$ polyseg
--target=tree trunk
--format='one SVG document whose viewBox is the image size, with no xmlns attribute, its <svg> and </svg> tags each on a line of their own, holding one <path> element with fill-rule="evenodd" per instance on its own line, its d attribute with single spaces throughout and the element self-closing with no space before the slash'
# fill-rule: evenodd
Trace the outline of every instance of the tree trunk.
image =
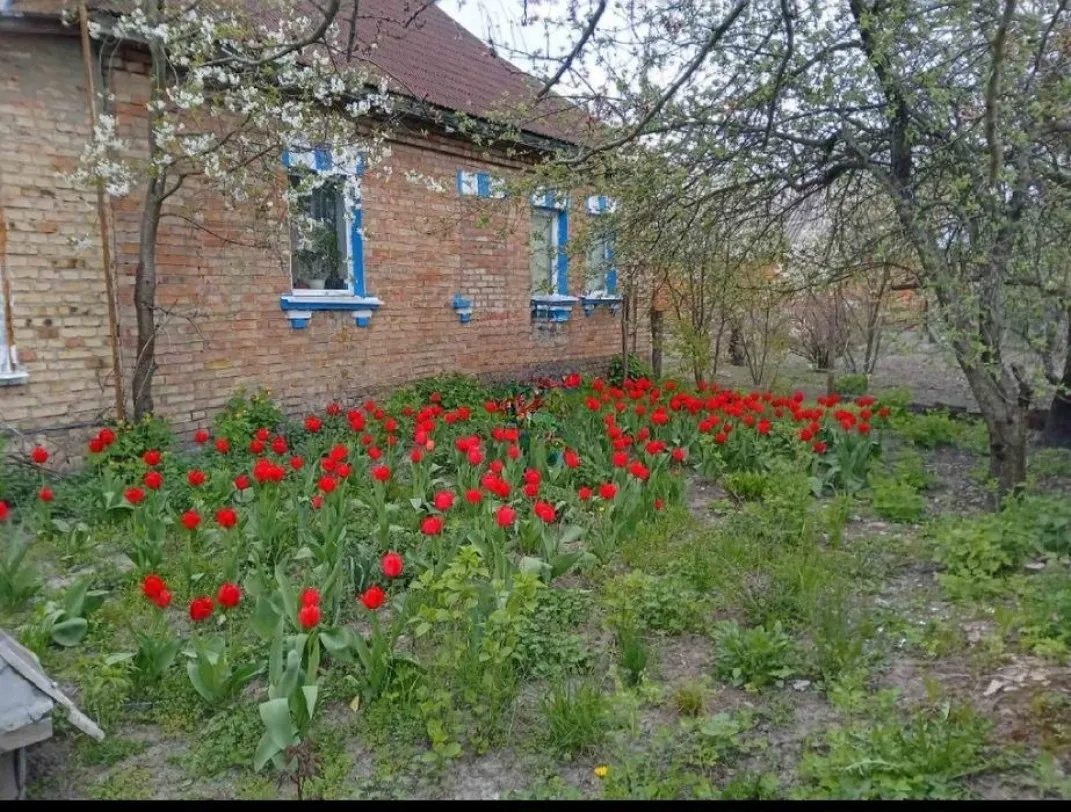
<svg viewBox="0 0 1071 812">
<path fill-rule="evenodd" d="M 167 174 L 162 165 L 160 145 L 156 137 L 157 118 L 151 115 L 147 123 L 147 141 L 150 164 L 157 170 L 148 174 L 139 235 L 139 254 L 135 278 L 134 297 L 137 332 L 137 351 L 133 373 L 133 396 L 134 418 L 138 420 L 153 412 L 152 382 L 157 366 L 155 359 L 156 254 L 158 231 L 164 201 L 181 183 L 181 176 L 169 192 L 167 188 Z M 151 66 L 149 75 L 151 84 L 150 97 L 152 110 L 166 95 L 168 59 L 163 44 L 156 40 L 149 40 Z M 145 12 L 150 23 L 158 22 L 162 13 L 162 2 L 153 0 L 145 4 Z"/>
<path fill-rule="evenodd" d="M 133 404 L 135 421 L 153 412 L 152 382 L 157 367 L 155 359 L 155 299 L 157 279 L 155 258 L 159 223 L 163 202 L 161 181 L 154 179 L 149 182 L 144 201 L 140 231 L 139 258 L 135 279 L 134 297 L 137 331 L 137 353 L 133 373 Z"/>
<path fill-rule="evenodd" d="M 652 345 L 651 354 L 651 361 L 653 373 L 655 379 L 660 379 L 662 375 L 663 351 L 663 315 L 661 311 L 652 309 L 650 312 L 650 324 Z"/>
<path fill-rule="evenodd" d="M 1071 448 L 1071 315 L 1069 315 L 1067 326 L 1067 342 L 1065 350 L 1065 358 L 1062 376 L 1051 403 L 1042 439 L 1044 445 L 1056 447 Z"/>
<path fill-rule="evenodd" d="M 997 482 L 999 495 L 1011 493 L 1021 488 L 1026 478 L 1027 411 L 1029 404 L 1018 392 L 1018 387 L 1012 375 L 1007 370 L 1001 369 L 999 380 L 984 368 L 960 362 L 986 424 L 989 440 L 989 476 Z"/>
<path fill-rule="evenodd" d="M 728 345 L 728 349 L 730 364 L 734 366 L 744 366 L 746 362 L 741 330 L 740 326 L 736 324 L 731 324 Z"/>
</svg>

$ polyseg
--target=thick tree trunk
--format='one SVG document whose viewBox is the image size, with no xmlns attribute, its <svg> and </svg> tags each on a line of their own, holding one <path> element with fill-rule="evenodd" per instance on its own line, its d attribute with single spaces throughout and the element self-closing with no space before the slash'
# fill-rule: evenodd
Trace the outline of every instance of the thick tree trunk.
<svg viewBox="0 0 1071 812">
<path fill-rule="evenodd" d="M 137 421 L 153 412 L 152 381 L 157 367 L 155 359 L 155 304 L 157 279 L 155 258 L 159 223 L 163 202 L 161 181 L 150 180 L 145 196 L 140 233 L 139 258 L 135 279 L 134 297 L 137 331 L 137 353 L 133 373 L 133 396 L 134 416 Z"/>
<path fill-rule="evenodd" d="M 1051 403 L 1042 439 L 1044 445 L 1056 447 L 1071 448 L 1071 317 L 1069 315 L 1067 329 L 1067 343 L 1065 351 L 1065 358 L 1062 376 Z"/>
<path fill-rule="evenodd" d="M 1010 493 L 1021 488 L 1026 478 L 1027 413 L 1030 402 L 1021 396 L 1018 385 L 1009 371 L 1001 369 L 999 381 L 982 367 L 960 363 L 986 423 L 989 439 L 989 474 L 997 483 L 1000 495 Z"/>
<path fill-rule="evenodd" d="M 728 349 L 730 364 L 734 366 L 744 366 L 746 362 L 741 328 L 735 324 L 731 324 L 728 345 Z"/>
</svg>

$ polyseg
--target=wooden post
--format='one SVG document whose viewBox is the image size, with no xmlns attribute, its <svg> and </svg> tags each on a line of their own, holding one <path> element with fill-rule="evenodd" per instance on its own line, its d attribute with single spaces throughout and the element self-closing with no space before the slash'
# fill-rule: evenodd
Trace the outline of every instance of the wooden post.
<svg viewBox="0 0 1071 812">
<path fill-rule="evenodd" d="M 116 286 L 110 248 L 110 210 L 107 203 L 103 179 L 98 178 L 96 185 L 97 206 L 101 246 L 101 254 L 105 280 L 109 334 L 111 347 L 116 419 L 120 421 L 125 420 L 125 396 L 119 340 L 119 329 L 116 299 Z M 81 33 L 81 41 L 86 78 L 87 96 L 91 129 L 95 133 L 97 126 L 97 94 L 95 86 L 93 59 L 88 27 L 88 12 L 84 0 L 78 4 Z"/>
</svg>

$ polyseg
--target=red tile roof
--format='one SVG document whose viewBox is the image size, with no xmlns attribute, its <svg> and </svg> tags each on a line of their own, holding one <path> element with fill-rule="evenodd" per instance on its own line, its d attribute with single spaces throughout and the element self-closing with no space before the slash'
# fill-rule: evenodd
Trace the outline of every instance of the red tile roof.
<svg viewBox="0 0 1071 812">
<path fill-rule="evenodd" d="M 432 105 L 478 117 L 507 121 L 528 132 L 570 142 L 581 140 L 582 131 L 593 125 L 586 115 L 562 99 L 550 96 L 533 107 L 532 103 L 541 83 L 498 55 L 436 5 L 435 0 L 343 0 L 338 17 L 338 46 L 345 47 L 353 20 L 357 29 L 354 59 L 369 63 L 389 77 L 392 90 Z M 13 0 L 12 12 L 56 16 L 66 7 L 75 5 L 66 0 Z M 91 8 L 113 11 L 126 5 L 120 0 L 90 0 Z"/>
</svg>

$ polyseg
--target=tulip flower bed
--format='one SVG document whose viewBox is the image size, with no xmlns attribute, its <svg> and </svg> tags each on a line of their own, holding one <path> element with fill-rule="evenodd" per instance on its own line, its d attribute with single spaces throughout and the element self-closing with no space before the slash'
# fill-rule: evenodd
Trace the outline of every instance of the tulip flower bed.
<svg viewBox="0 0 1071 812">
<path fill-rule="evenodd" d="M 782 779 L 821 790 L 826 761 L 803 766 L 789 779 L 722 768 L 760 748 L 755 711 L 706 712 L 717 687 L 743 697 L 780 692 L 813 710 L 813 685 L 847 704 L 863 702 L 874 627 L 859 617 L 852 590 L 887 563 L 888 551 L 870 543 L 862 557 L 842 549 L 853 505 L 871 504 L 907 523 L 919 520 L 920 487 L 881 456 L 883 433 L 895 438 L 898 413 L 867 395 L 852 401 L 682 386 L 639 379 L 620 386 L 572 375 L 531 388 L 493 392 L 456 379 L 404 390 L 381 403 L 327 404 L 323 412 L 289 423 L 264 396 L 237 399 L 181 451 L 158 422 L 100 431 L 90 442 L 86 470 L 65 480 L 49 474 L 49 450 L 34 447 L 22 469 L 19 501 L 0 503 L 0 618 L 79 690 L 83 705 L 112 733 L 111 744 L 78 746 L 86 764 L 134 761 L 154 744 L 145 731 L 161 731 L 180 748 L 182 768 L 196 776 L 237 775 L 238 784 L 201 792 L 244 797 L 466 794 L 465 787 L 442 788 L 455 766 L 504 756 L 544 772 L 545 782 L 525 773 L 503 785 L 548 796 L 755 797 L 783 794 Z M 643 778 L 644 707 L 668 707 L 679 721 L 667 750 L 687 778 Z M 101 779 L 97 797 L 184 795 L 140 766 Z M 981 759 L 980 721 L 965 712 L 938 747 L 968 749 L 967 759 Z M 720 513 L 695 516 L 697 482 L 723 496 Z M 848 725 L 827 760 L 853 746 Z M 367 769 L 356 779 L 352 742 L 357 742 Z M 587 765 L 583 780 L 565 781 L 572 764 Z M 925 797 L 959 786 L 907 789 Z M 700 673 L 670 674 L 677 659 Z"/>
</svg>

